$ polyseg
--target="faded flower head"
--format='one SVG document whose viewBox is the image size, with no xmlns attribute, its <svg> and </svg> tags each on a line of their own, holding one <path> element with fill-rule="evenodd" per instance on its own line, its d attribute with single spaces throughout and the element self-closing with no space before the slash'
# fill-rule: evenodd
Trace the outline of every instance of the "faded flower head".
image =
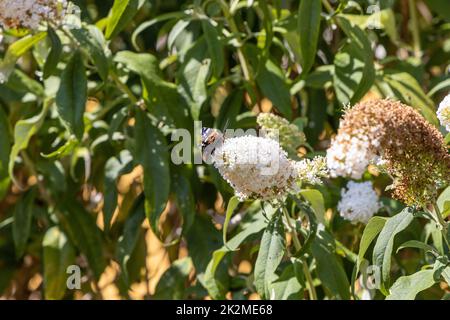
<svg viewBox="0 0 450 320">
<path fill-rule="evenodd" d="M 216 149 L 212 157 L 215 166 L 221 174 L 234 189 L 237 196 L 242 200 L 249 198 L 265 200 L 272 200 L 281 198 L 296 188 L 296 179 L 297 175 L 294 162 L 288 159 L 286 152 L 282 149 L 277 141 L 268 138 L 251 136 L 242 136 L 233 138 L 225 139 L 224 143 Z"/>
<path fill-rule="evenodd" d="M 444 126 L 449 133 L 450 131 L 450 94 L 448 94 L 442 101 L 439 106 L 437 113 L 437 116 L 442 126 Z"/>
<path fill-rule="evenodd" d="M 65 16 L 68 4 L 66 0 L 0 0 L 0 25 L 5 28 L 25 28 L 34 30 L 38 28 L 39 24 L 43 21 L 50 21 L 56 24 L 61 23 Z"/>
<path fill-rule="evenodd" d="M 318 156 L 312 159 L 303 159 L 295 163 L 295 169 L 296 167 L 298 177 L 296 178 L 303 183 L 314 184 L 322 184 L 322 178 L 328 177 L 328 171 L 326 161 L 327 160 L 323 157 Z"/>
<path fill-rule="evenodd" d="M 337 207 L 340 214 L 343 218 L 352 222 L 353 223 L 361 222 L 366 224 L 373 215 L 382 207 L 377 194 L 373 188 L 371 181 L 363 182 L 355 182 L 351 181 L 347 184 L 347 188 L 343 188 L 341 191 L 341 199 Z"/>
<path fill-rule="evenodd" d="M 442 136 L 436 128 L 431 125 L 413 108 L 396 101 L 388 100 L 373 100 L 358 104 L 346 112 L 340 124 L 338 133 L 327 153 L 327 163 L 329 167 L 331 176 L 345 176 L 357 179 L 361 177 L 369 163 L 373 162 L 378 158 L 382 159 L 387 171 L 394 179 L 392 187 L 394 197 L 410 205 L 425 205 L 436 197 L 437 189 L 450 181 L 450 158 L 445 147 Z"/>
<path fill-rule="evenodd" d="M 289 155 L 296 155 L 298 147 L 305 144 L 306 140 L 304 133 L 294 124 L 289 123 L 287 120 L 271 113 L 260 113 L 257 117 L 257 122 L 266 137 L 279 141 L 282 148 L 287 151 Z"/>
</svg>

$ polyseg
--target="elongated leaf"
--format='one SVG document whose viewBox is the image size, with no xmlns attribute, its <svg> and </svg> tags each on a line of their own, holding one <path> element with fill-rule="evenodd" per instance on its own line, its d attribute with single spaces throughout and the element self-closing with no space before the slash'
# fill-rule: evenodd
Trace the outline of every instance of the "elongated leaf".
<svg viewBox="0 0 450 320">
<path fill-rule="evenodd" d="M 297 300 L 303 298 L 303 287 L 296 276 L 294 265 L 289 265 L 284 269 L 282 274 L 273 282 L 271 283 L 269 291 L 270 291 L 270 299 L 281 300 Z"/>
<path fill-rule="evenodd" d="M 13 70 L 17 60 L 35 45 L 46 37 L 47 32 L 38 32 L 37 34 L 31 35 L 26 36 L 16 41 L 9 46 L 3 59 L 0 63 L 0 83 L 3 83 L 8 80 L 9 76 Z"/>
<path fill-rule="evenodd" d="M 105 187 L 104 192 L 104 204 L 103 211 L 104 229 L 106 232 L 109 230 L 112 217 L 117 206 L 117 198 L 118 194 L 117 189 L 117 180 L 121 174 L 123 174 L 132 170 L 132 157 L 131 153 L 127 150 L 122 150 L 118 157 L 113 157 L 108 160 L 105 165 L 105 179 L 104 183 Z"/>
<path fill-rule="evenodd" d="M 433 270 L 423 270 L 409 276 L 405 276 L 401 277 L 394 283 L 386 300 L 414 300 L 417 294 L 422 291 L 432 286 L 435 282 L 433 278 Z"/>
<path fill-rule="evenodd" d="M 54 73 L 60 60 L 62 53 L 62 46 L 61 41 L 59 37 L 53 28 L 48 27 L 48 37 L 50 41 L 51 45 L 51 49 L 45 61 L 43 73 L 44 80 Z"/>
<path fill-rule="evenodd" d="M 56 225 L 47 230 L 44 236 L 42 244 L 43 248 L 44 287 L 45 299 L 54 300 L 59 300 L 63 298 L 66 291 L 67 283 L 67 272 L 66 274 L 67 267 L 75 263 L 75 251 L 65 234 Z"/>
<path fill-rule="evenodd" d="M 80 51 L 76 51 L 64 70 L 61 77 L 61 83 L 56 96 L 56 103 L 59 115 L 61 119 L 70 131 L 72 133 L 80 140 L 82 139 L 84 132 L 84 122 L 83 118 L 87 99 L 87 82 L 86 73 L 84 65 L 84 60 Z"/>
<path fill-rule="evenodd" d="M 291 118 L 292 114 L 291 105 L 291 99 L 289 89 L 286 82 L 286 79 L 281 69 L 277 66 L 271 60 L 267 60 L 264 66 L 259 71 L 258 75 L 256 79 L 257 83 L 263 94 L 265 96 L 272 102 L 275 108 L 288 118 Z"/>
<path fill-rule="evenodd" d="M 372 242 L 382 230 L 387 220 L 386 218 L 375 216 L 370 219 L 365 228 L 360 242 L 358 256 L 357 272 L 358 272 L 365 255 L 369 247 Z"/>
<path fill-rule="evenodd" d="M 237 196 L 233 196 L 229 201 L 227 207 L 224 224 L 223 225 L 223 241 L 225 246 L 227 245 L 226 242 L 227 242 L 226 239 L 228 227 L 231 217 L 235 209 L 236 209 L 240 202 L 238 197 Z"/>
<path fill-rule="evenodd" d="M 342 29 L 351 41 L 341 49 L 336 55 L 334 61 L 335 68 L 334 77 L 334 84 L 338 100 L 345 105 L 349 103 L 353 104 L 357 102 L 364 96 L 374 83 L 375 77 L 375 71 L 373 61 L 373 54 L 371 48 L 370 43 L 365 34 L 360 28 L 352 24 L 346 19 L 339 17 L 337 21 Z"/>
<path fill-rule="evenodd" d="M 30 234 L 31 228 L 31 224 L 33 212 L 33 205 L 35 197 L 35 193 L 34 189 L 29 190 L 31 191 L 27 191 L 21 200 L 16 205 L 14 212 L 14 219 L 12 228 L 14 241 L 16 252 L 16 257 L 20 258 L 24 254 L 26 247 Z"/>
<path fill-rule="evenodd" d="M 7 116 L 3 110 L 3 108 L 0 108 L 0 132 L 2 133 L 0 136 L 0 202 L 4 198 L 7 192 L 10 183 L 10 179 L 8 169 L 9 156 L 11 148 L 11 138 Z"/>
<path fill-rule="evenodd" d="M 121 266 L 123 279 L 124 279 L 126 284 L 129 285 L 129 281 L 128 264 L 130 261 L 131 256 L 137 244 L 139 237 L 141 227 L 145 217 L 144 199 L 141 195 L 135 201 L 132 208 L 130 210 L 130 214 L 125 223 L 122 236 L 120 237 L 117 245 L 117 249 L 116 256 Z"/>
<path fill-rule="evenodd" d="M 183 233 L 186 233 L 192 225 L 194 223 L 196 210 L 195 207 L 195 200 L 189 180 L 182 174 L 177 172 L 172 174 L 171 180 L 172 184 L 172 192 L 174 193 L 177 205 L 183 217 Z"/>
<path fill-rule="evenodd" d="M 165 299 L 176 300 L 185 298 L 186 281 L 192 269 L 192 260 L 188 257 L 175 261 L 164 273 L 159 281 L 155 291 L 154 299 Z"/>
<path fill-rule="evenodd" d="M 109 16 L 106 28 L 105 35 L 108 40 L 114 37 L 126 27 L 129 22 L 131 22 L 137 12 L 144 2 L 144 0 L 115 0 Z"/>
<path fill-rule="evenodd" d="M 319 40 L 320 23 L 322 7 L 321 0 L 310 0 L 308 1 L 301 1 L 300 3 L 298 17 L 298 25 L 300 37 L 300 53 L 301 51 L 303 73 L 308 73 L 314 62 L 317 50 L 318 38 Z"/>
<path fill-rule="evenodd" d="M 42 124 L 48 111 L 49 105 L 50 104 L 46 103 L 43 108 L 41 112 L 37 115 L 31 118 L 23 120 L 18 121 L 15 126 L 14 131 L 14 143 L 9 157 L 8 172 L 11 179 L 18 186 L 18 182 L 15 180 L 13 171 L 15 162 L 20 152 L 28 147 L 28 144 L 32 136 L 38 131 Z"/>
<path fill-rule="evenodd" d="M 311 246 L 311 250 L 316 262 L 317 274 L 328 294 L 332 298 L 345 300 L 350 299 L 350 285 L 347 276 L 340 260 L 335 253 L 336 249 L 334 239 L 329 233 L 324 230 L 318 232 Z"/>
<path fill-rule="evenodd" d="M 224 67 L 224 49 L 219 37 L 218 27 L 212 25 L 210 20 L 202 20 L 202 27 L 205 37 L 208 49 L 208 52 L 211 58 L 214 76 L 217 78 L 219 78 L 223 71 Z"/>
<path fill-rule="evenodd" d="M 447 187 L 439 196 L 437 200 L 437 204 L 440 211 L 443 217 L 444 218 L 445 218 L 450 215 L 450 187 Z"/>
<path fill-rule="evenodd" d="M 313 209 L 316 216 L 318 222 L 325 224 L 325 208 L 324 199 L 322 194 L 320 191 L 313 189 L 304 189 L 300 191 L 300 193 L 311 205 Z"/>
<path fill-rule="evenodd" d="M 87 52 L 90 58 L 97 69 L 100 76 L 104 81 L 107 79 L 109 66 L 108 63 L 108 59 L 105 53 L 106 46 L 106 42 L 101 31 L 97 27 L 93 26 L 89 26 L 85 29 L 71 29 L 71 32 L 74 36 L 79 42 L 81 46 L 81 48 Z"/>
<path fill-rule="evenodd" d="M 275 272 L 284 255 L 285 249 L 284 229 L 282 224 L 281 215 L 275 215 L 267 227 L 263 234 L 257 259 L 255 263 L 254 275 L 255 279 L 254 282 L 259 295 L 263 298 L 270 298 L 269 286 L 271 282 L 275 280 Z"/>
<path fill-rule="evenodd" d="M 170 187 L 169 156 L 165 138 L 159 130 L 152 123 L 145 111 L 139 109 L 136 114 L 135 136 L 136 138 L 136 160 L 143 166 L 144 172 L 144 182 L 145 204 L 146 214 L 154 233 L 159 234 L 159 229 L 158 227 L 159 219 L 165 208 L 169 197 Z"/>
<path fill-rule="evenodd" d="M 89 266 L 93 273 L 94 278 L 98 281 L 106 266 L 106 260 L 103 250 L 104 246 L 104 242 L 101 231 L 97 226 L 94 217 L 89 214 L 77 201 L 69 196 L 68 198 L 63 199 L 59 202 L 60 206 L 58 210 L 59 214 L 59 218 L 64 231 L 69 237 L 72 243 L 86 256 Z"/>
<path fill-rule="evenodd" d="M 397 252 L 405 248 L 415 248 L 420 249 L 438 254 L 437 250 L 432 246 L 422 242 L 415 240 L 411 240 L 404 243 L 398 247 Z"/>
<path fill-rule="evenodd" d="M 385 224 L 378 238 L 374 248 L 373 255 L 373 263 L 381 269 L 382 273 L 382 278 L 384 282 L 385 286 L 389 286 L 390 272 L 392 254 L 395 236 L 400 232 L 407 228 L 414 218 L 413 214 L 412 209 L 406 208 L 398 214 L 388 219 Z"/>
</svg>

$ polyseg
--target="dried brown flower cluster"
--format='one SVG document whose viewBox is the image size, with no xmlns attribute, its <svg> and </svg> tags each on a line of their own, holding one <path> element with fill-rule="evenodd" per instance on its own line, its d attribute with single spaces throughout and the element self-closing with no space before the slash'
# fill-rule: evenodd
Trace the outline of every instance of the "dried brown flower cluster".
<svg viewBox="0 0 450 320">
<path fill-rule="evenodd" d="M 411 107 L 396 101 L 388 100 L 374 100 L 358 104 L 346 112 L 340 126 L 335 142 L 353 144 L 363 136 L 370 150 L 363 150 L 364 153 L 380 157 L 388 172 L 393 177 L 393 196 L 409 205 L 416 205 L 423 206 L 434 200 L 439 188 L 450 181 L 450 157 L 447 152 L 443 138 L 439 131 L 425 120 L 418 112 Z M 345 139 L 338 139 L 339 135 Z"/>
</svg>

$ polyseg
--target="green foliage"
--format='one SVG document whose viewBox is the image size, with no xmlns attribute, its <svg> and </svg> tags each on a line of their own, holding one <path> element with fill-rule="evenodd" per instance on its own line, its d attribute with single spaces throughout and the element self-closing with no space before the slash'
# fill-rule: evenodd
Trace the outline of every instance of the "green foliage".
<svg viewBox="0 0 450 320">
<path fill-rule="evenodd" d="M 384 203 L 380 212 L 365 225 L 353 225 L 339 215 L 340 190 L 347 184 L 345 179 L 326 179 L 321 187 L 302 184 L 296 194 L 276 202 L 249 200 L 241 202 L 213 165 L 200 162 L 199 125 L 222 129 L 258 129 L 256 118 L 259 112 L 270 112 L 286 118 L 302 141 L 293 141 L 288 156 L 293 159 L 323 155 L 338 127 L 344 107 L 372 98 L 391 98 L 411 105 L 443 133 L 436 115 L 436 106 L 450 87 L 449 1 L 429 0 L 420 2 L 420 11 L 413 1 L 379 1 L 380 10 L 369 11 L 371 2 L 306 0 L 294 1 L 192 1 L 78 1 L 82 18 L 69 14 L 71 25 L 42 24 L 40 30 L 2 30 L 0 75 L 0 296 L 25 299 L 32 295 L 28 284 L 38 274 L 44 281 L 34 290 L 44 299 L 76 299 L 80 293 L 94 298 L 131 298 L 137 296 L 136 288 L 146 288 L 138 297 L 158 299 L 251 299 L 358 299 L 367 294 L 376 299 L 444 298 L 444 284 L 450 285 L 449 240 L 450 188 L 443 185 L 433 208 L 407 208 L 390 198 L 388 187 L 392 182 L 387 174 L 370 169 L 362 178 L 373 182 Z M 80 290 L 67 289 L 67 267 L 76 264 L 81 268 L 83 282 Z M 190 147 L 179 156 L 191 158 L 189 163 L 174 163 L 171 156 L 180 150 L 178 142 Z M 107 278 L 118 293 L 110 297 L 104 285 Z M 371 275 L 380 280 L 373 288 L 364 283 Z M 177 128 L 192 136 L 176 141 Z M 418 19 L 405 15 L 405 2 L 416 15 Z"/>
</svg>

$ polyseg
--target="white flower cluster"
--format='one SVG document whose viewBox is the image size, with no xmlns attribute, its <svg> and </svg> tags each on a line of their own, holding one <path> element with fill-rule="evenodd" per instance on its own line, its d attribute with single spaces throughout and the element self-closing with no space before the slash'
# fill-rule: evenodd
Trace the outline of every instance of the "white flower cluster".
<svg viewBox="0 0 450 320">
<path fill-rule="evenodd" d="M 322 182 L 321 178 L 326 178 L 328 175 L 328 171 L 326 162 L 326 158 L 318 156 L 313 159 L 304 159 L 295 163 L 295 165 L 298 175 L 298 179 L 305 183 L 312 184 L 321 184 Z"/>
<path fill-rule="evenodd" d="M 249 198 L 255 198 L 263 200 L 271 200 L 281 198 L 296 188 L 296 182 L 297 174 L 294 162 L 288 159 L 285 151 L 280 147 L 279 143 L 271 139 L 267 138 L 251 136 L 244 136 L 226 139 L 221 147 L 217 148 L 212 157 L 215 166 L 221 174 L 234 189 L 237 196 L 242 200 Z"/>
<path fill-rule="evenodd" d="M 6 28 L 20 28 L 37 29 L 41 21 L 51 21 L 55 23 L 60 23 L 65 15 L 67 7 L 67 0 L 0 0 L 0 25 Z"/>
<path fill-rule="evenodd" d="M 437 113 L 438 118 L 440 121 L 441 125 L 445 127 L 448 132 L 450 132 L 450 94 L 448 94 L 442 101 L 439 106 Z"/>
<path fill-rule="evenodd" d="M 351 181 L 347 185 L 347 189 L 343 188 L 341 191 L 341 200 L 338 204 L 338 211 L 342 217 L 354 223 L 360 222 L 363 223 L 367 223 L 372 216 L 382 207 L 377 194 L 373 188 L 372 183 L 369 181 L 360 183 Z"/>
<path fill-rule="evenodd" d="M 371 150 L 371 143 L 366 135 L 351 136 L 348 134 L 339 134 L 332 142 L 331 146 L 327 151 L 327 165 L 329 169 L 331 177 L 337 177 L 339 176 L 350 177 L 354 179 L 360 179 L 365 171 L 367 167 L 376 156 Z"/>
</svg>

